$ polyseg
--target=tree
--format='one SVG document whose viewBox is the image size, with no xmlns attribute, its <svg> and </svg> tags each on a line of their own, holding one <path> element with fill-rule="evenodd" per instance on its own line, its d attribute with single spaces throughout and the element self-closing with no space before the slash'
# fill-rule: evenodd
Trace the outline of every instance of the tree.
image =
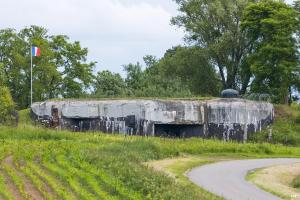
<svg viewBox="0 0 300 200">
<path fill-rule="evenodd" d="M 0 63 L 0 124 L 7 122 L 7 121 L 13 112 L 15 107 L 15 105 L 12 98 L 9 90 L 5 85 L 6 83 L 4 71 L 4 67 L 2 63 Z"/>
<path fill-rule="evenodd" d="M 189 89 L 193 95 L 210 96 L 219 96 L 221 88 L 221 84 L 215 71 L 211 64 L 208 61 L 208 55 L 206 55 L 206 51 L 201 48 L 197 47 L 183 47 L 179 46 L 171 49 L 166 52 L 164 56 L 159 62 L 161 68 L 166 79 L 172 79 L 176 78 L 181 80 L 180 82 L 188 86 Z"/>
<path fill-rule="evenodd" d="M 6 120 L 9 120 L 9 116 L 11 116 L 11 113 L 14 111 L 15 105 L 10 94 L 10 92 L 8 88 L 2 85 L 0 85 L 0 123 L 4 123 L 8 121 Z"/>
<path fill-rule="evenodd" d="M 60 97 L 71 98 L 80 97 L 90 85 L 93 79 L 92 71 L 95 63 L 86 61 L 88 50 L 81 47 L 79 42 L 70 42 L 68 37 L 60 35 L 53 36 L 49 36 L 47 30 L 42 27 L 34 26 L 22 29 L 18 32 L 13 29 L 6 29 L 0 30 L 0 62 L 3 63 L 6 83 L 11 92 L 13 98 L 19 108 L 25 108 L 29 106 L 30 102 L 30 51 L 31 45 L 37 46 L 41 48 L 41 57 L 33 57 L 33 75 L 34 101 L 42 101 L 51 98 L 56 98 Z"/>
<path fill-rule="evenodd" d="M 144 57 L 144 61 L 146 64 L 145 70 L 141 69 L 144 67 L 140 63 L 134 64 L 130 64 L 123 67 L 127 73 L 125 80 L 126 85 L 128 89 L 128 95 L 139 97 L 183 97 L 190 96 L 191 94 L 186 84 L 183 83 L 178 77 L 174 77 L 170 78 L 169 76 L 165 76 L 164 69 L 160 66 L 159 61 L 153 56 L 148 55 Z"/>
<path fill-rule="evenodd" d="M 253 92 L 267 93 L 273 95 L 276 102 L 284 103 L 288 103 L 289 93 L 291 93 L 291 89 L 299 79 L 300 71 L 298 59 L 297 43 L 296 40 L 295 35 L 298 29 L 298 20 L 299 14 L 292 7 L 281 1 L 271 0 L 264 0 L 260 2 L 251 4 L 245 9 L 242 26 L 251 40 L 254 47 L 254 50 L 250 57 L 251 63 L 251 69 L 255 77 L 251 88 Z"/>
<path fill-rule="evenodd" d="M 4 66 L 1 62 L 0 64 L 0 86 L 3 85 L 7 84 L 6 83 L 4 70 Z"/>
<path fill-rule="evenodd" d="M 144 57 L 144 61 L 146 64 L 146 68 L 144 72 L 143 80 L 142 85 L 143 90 L 140 91 L 141 95 L 149 97 L 188 97 L 192 95 L 189 89 L 187 84 L 183 82 L 179 75 L 172 71 L 173 72 L 167 75 L 166 66 L 162 64 L 162 58 L 160 61 L 153 56 L 148 55 Z"/>
<path fill-rule="evenodd" d="M 94 95 L 98 97 L 118 97 L 123 96 L 127 94 L 127 91 L 125 83 L 121 76 L 117 73 L 113 73 L 109 71 L 101 71 L 103 72 L 98 72 L 94 85 L 94 89 L 95 89 Z"/>
<path fill-rule="evenodd" d="M 300 12 L 300 0 L 295 0 L 293 3 L 293 5 L 294 9 L 298 12 Z"/>
<path fill-rule="evenodd" d="M 87 63 L 87 59 L 88 49 L 86 48 L 82 48 L 79 42 L 75 41 L 74 43 L 70 43 L 68 37 L 63 35 L 56 36 L 51 36 L 50 46 L 54 53 L 54 64 L 57 68 L 63 70 L 60 70 L 61 76 L 59 77 L 53 77 L 54 80 L 61 78 L 60 84 L 61 84 L 60 90 L 60 94 L 65 98 L 77 98 L 81 96 L 89 88 L 92 83 L 94 77 L 93 74 L 93 67 L 95 66 L 96 62 Z"/>
<path fill-rule="evenodd" d="M 240 90 L 243 95 L 249 86 L 249 83 L 252 75 L 249 66 L 247 58 L 252 49 L 252 44 L 247 38 L 245 34 L 241 29 L 241 20 L 243 11 L 249 2 L 253 2 L 255 0 L 182 0 L 175 0 L 179 6 L 179 10 L 182 14 L 177 16 L 172 19 L 172 24 L 176 25 L 185 29 L 187 33 L 186 38 L 187 42 L 194 44 L 204 50 L 208 56 L 208 60 L 213 66 L 217 68 L 222 82 L 223 89 L 231 88 Z"/>
<path fill-rule="evenodd" d="M 141 64 L 139 62 L 136 64 L 132 64 L 132 63 L 123 66 L 125 71 L 127 75 L 125 80 L 127 87 L 134 91 L 135 90 L 140 90 L 142 87 L 142 82 L 144 74 L 142 68 Z"/>
</svg>

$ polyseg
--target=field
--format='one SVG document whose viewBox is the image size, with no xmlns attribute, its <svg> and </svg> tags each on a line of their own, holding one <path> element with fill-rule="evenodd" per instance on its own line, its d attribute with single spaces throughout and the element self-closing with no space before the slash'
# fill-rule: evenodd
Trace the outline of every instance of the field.
<svg viewBox="0 0 300 200">
<path fill-rule="evenodd" d="M 300 157 L 300 148 L 296 147 L 263 143 L 263 139 L 258 143 L 241 144 L 232 142 L 226 143 L 221 141 L 197 139 L 172 139 L 141 137 L 127 137 L 120 135 L 107 135 L 99 133 L 76 133 L 65 131 L 56 131 L 32 126 L 28 114 L 29 110 L 20 112 L 19 128 L 0 126 L 0 158 L 1 162 L 0 173 L 0 200 L 9 199 L 84 199 L 88 200 L 97 199 L 173 199 L 221 199 L 191 184 L 183 174 L 186 170 L 198 165 L 225 159 L 233 159 L 275 157 Z M 156 160 L 171 160 L 166 167 L 170 174 L 162 172 L 149 163 L 156 163 Z M 157 161 L 159 165 L 165 161 Z"/>
<path fill-rule="evenodd" d="M 300 148 L 266 144 L 249 144 L 225 143 L 218 141 L 195 139 L 186 139 L 188 140 L 135 137 L 127 137 L 115 135 L 106 135 L 98 133 L 73 133 L 65 131 L 61 132 L 21 125 L 17 128 L 0 127 L 0 157 L 2 161 L 0 173 L 0 199 L 7 199 L 119 199 L 218 199 L 205 191 L 194 193 L 194 188 L 185 185 L 168 176 L 149 167 L 143 163 L 152 160 L 157 160 L 185 155 L 199 155 L 212 157 L 216 156 L 231 157 L 235 156 L 242 157 L 300 157 Z"/>
</svg>

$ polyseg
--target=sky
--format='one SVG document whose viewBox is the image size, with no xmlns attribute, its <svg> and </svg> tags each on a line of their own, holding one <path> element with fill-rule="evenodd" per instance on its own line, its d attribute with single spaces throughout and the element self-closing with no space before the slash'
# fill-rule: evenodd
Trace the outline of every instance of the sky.
<svg viewBox="0 0 300 200">
<path fill-rule="evenodd" d="M 0 29 L 7 28 L 14 28 L 18 30 L 31 25 L 35 25 L 42 26 L 48 29 L 51 35 L 63 34 L 69 36 L 72 41 L 80 41 L 83 47 L 87 47 L 89 50 L 88 61 L 97 61 L 97 66 L 94 71 L 108 70 L 120 73 L 124 76 L 123 64 L 141 62 L 144 55 L 153 55 L 158 58 L 162 57 L 167 49 L 180 44 L 184 44 L 183 40 L 184 32 L 182 30 L 170 25 L 170 18 L 178 14 L 176 3 L 172 0 L 0 0 Z M 287 0 L 290 4 L 293 0 Z"/>
<path fill-rule="evenodd" d="M 87 47 L 89 50 L 88 60 L 98 62 L 95 71 L 103 70 L 107 69 L 124 75 L 123 68 L 123 64 L 141 62 L 144 55 L 153 55 L 159 58 L 163 56 L 164 52 L 168 49 L 179 44 L 183 44 L 183 31 L 178 29 L 170 24 L 171 17 L 177 15 L 177 8 L 175 3 L 171 0 L 24 0 L 0 0 L 1 4 L 0 9 L 0 29 L 7 28 L 14 28 L 18 30 L 27 26 L 34 25 L 42 26 L 48 29 L 51 35 L 61 34 L 68 35 L 72 41 L 80 41 L 83 47 Z"/>
</svg>

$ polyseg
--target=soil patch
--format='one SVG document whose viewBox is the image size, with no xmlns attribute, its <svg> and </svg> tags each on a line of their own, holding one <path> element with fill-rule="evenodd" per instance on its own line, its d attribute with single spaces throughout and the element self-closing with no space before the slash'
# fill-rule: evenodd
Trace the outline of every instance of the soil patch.
<svg viewBox="0 0 300 200">
<path fill-rule="evenodd" d="M 20 176 L 24 182 L 24 189 L 27 194 L 34 200 L 43 200 L 44 198 L 41 194 L 40 192 L 23 173 L 18 170 L 15 166 L 13 162 L 13 158 L 14 157 L 10 156 L 5 159 L 4 160 L 3 162 L 16 171 L 18 176 Z"/>
</svg>

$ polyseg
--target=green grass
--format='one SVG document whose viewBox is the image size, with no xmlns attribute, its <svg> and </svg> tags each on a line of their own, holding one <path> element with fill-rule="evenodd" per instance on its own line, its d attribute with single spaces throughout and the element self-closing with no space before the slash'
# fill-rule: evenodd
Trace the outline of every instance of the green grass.
<svg viewBox="0 0 300 200">
<path fill-rule="evenodd" d="M 19 116 L 19 123 L 23 125 L 25 124 L 29 124 L 28 125 L 32 123 L 30 116 L 30 109 L 24 109 L 26 110 L 22 110 L 18 112 Z"/>
<path fill-rule="evenodd" d="M 47 173 L 38 165 L 34 163 L 28 163 L 26 169 L 29 169 L 27 170 L 36 174 L 37 178 L 47 184 L 54 192 L 56 197 L 58 197 L 55 199 L 59 199 L 70 200 L 75 199 L 75 197 L 70 190 L 62 185 L 57 179 L 51 176 Z"/>
<path fill-rule="evenodd" d="M 299 188 L 300 190 L 300 175 L 298 176 L 293 180 L 292 185 L 294 188 Z"/>
<path fill-rule="evenodd" d="M 255 143 L 242 144 L 234 142 L 225 142 L 214 140 L 206 140 L 194 138 L 184 140 L 140 137 L 126 137 L 119 135 L 107 135 L 99 133 L 74 133 L 67 131 L 56 131 L 32 126 L 28 109 L 19 112 L 19 128 L 0 127 L 0 161 L 9 156 L 13 156 L 15 169 L 11 169 L 5 163 L 1 165 L 3 172 L 9 175 L 24 197 L 29 198 L 24 188 L 23 181 L 17 174 L 23 173 L 43 196 L 46 199 L 63 199 L 67 200 L 76 199 L 109 199 L 113 200 L 140 199 L 173 199 L 192 199 L 220 199 L 214 195 L 201 189 L 189 182 L 183 174 L 188 169 L 220 159 L 245 158 L 294 157 L 300 157 L 300 148 L 296 147 L 264 143 L 266 136 L 264 132 L 251 140 L 261 142 Z M 298 124 L 297 117 L 300 110 L 283 107 L 284 113 L 278 118 L 274 127 L 274 142 L 298 146 Z M 145 165 L 145 162 L 170 158 L 177 158 L 183 156 L 193 157 L 190 161 L 167 167 L 169 171 L 175 175 L 176 179 Z M 7 188 L 3 178 L 0 176 L 0 197 L 11 200 L 12 196 Z M 52 189 L 53 194 L 46 193 L 46 186 Z M 283 135 L 289 139 L 281 139 Z M 200 157 L 205 159 L 196 159 Z"/>
<path fill-rule="evenodd" d="M 282 199 L 290 200 L 291 199 L 295 199 L 291 197 L 292 195 L 288 192 L 285 190 L 281 190 L 280 188 L 282 187 L 274 188 L 268 184 L 270 183 L 263 182 L 265 183 L 258 182 L 256 181 L 261 175 L 267 173 L 271 173 L 262 171 L 267 168 L 259 168 L 261 169 L 256 169 L 249 172 L 248 173 L 246 177 L 246 180 L 253 183 L 255 185 L 261 189 L 281 198 Z M 297 188 L 295 189 L 300 188 L 300 175 L 297 177 L 296 177 L 290 185 L 288 184 L 284 186 L 290 187 Z M 279 180 L 279 177 L 276 178 Z M 282 184 L 281 182 L 280 184 Z"/>
<path fill-rule="evenodd" d="M 241 144 L 233 142 L 225 143 L 221 141 L 199 139 L 195 138 L 183 140 L 179 139 L 171 139 L 136 137 L 126 137 L 119 135 L 108 135 L 97 133 L 74 133 L 66 131 L 57 131 L 26 126 L 18 128 L 0 127 L 0 156 L 2 160 L 8 156 L 13 156 L 16 169 L 8 169 L 4 164 L 4 169 L 8 172 L 23 195 L 27 197 L 22 181 L 15 171 L 23 172 L 26 176 L 36 187 L 46 199 L 154 199 L 198 199 L 200 193 L 202 199 L 216 199 L 217 197 L 200 189 L 196 192 L 197 188 L 189 185 L 187 180 L 177 181 L 163 173 L 154 170 L 144 165 L 147 161 L 176 157 L 183 155 L 199 155 L 213 158 L 221 156 L 227 158 L 237 157 L 248 158 L 281 157 L 300 157 L 300 148 L 268 144 Z M 178 174 L 183 173 L 184 169 L 198 165 L 198 162 L 190 162 L 187 166 L 171 169 Z M 54 191 L 55 195 L 50 196 L 45 193 L 43 183 L 47 184 Z M 5 193 L 4 189 L 0 186 L 0 194 Z"/>
<path fill-rule="evenodd" d="M 223 199 L 223 198 L 216 196 L 210 192 L 206 191 L 190 181 L 186 175 L 187 172 L 192 169 L 196 167 L 211 163 L 216 162 L 223 160 L 224 159 L 219 157 L 215 157 L 211 158 L 210 156 L 196 156 L 184 155 L 186 156 L 176 158 L 156 161 L 152 161 L 145 163 L 148 166 L 152 168 L 163 172 L 174 178 L 178 182 L 184 187 L 189 188 L 194 195 L 196 200 L 197 199 L 210 199 L 219 200 Z"/>
<path fill-rule="evenodd" d="M 4 170 L 5 170 L 19 190 L 19 191 L 24 198 L 26 199 L 30 199 L 28 193 L 26 193 L 25 188 L 24 182 L 23 181 L 21 177 L 17 174 L 16 170 L 12 168 L 6 164 L 2 164 L 3 171 Z"/>
<path fill-rule="evenodd" d="M 275 113 L 275 122 L 273 126 L 272 125 L 272 130 L 273 134 L 272 143 L 278 143 L 286 145 L 295 146 L 300 146 L 300 106 L 295 104 L 291 106 L 281 105 L 276 105 L 275 108 L 276 112 Z M 267 142 L 268 140 L 268 130 L 264 130 L 260 133 L 254 134 L 250 136 L 250 140 L 253 142 Z"/>
<path fill-rule="evenodd" d="M 48 192 L 45 188 L 45 184 L 40 178 L 39 176 L 34 173 L 35 172 L 30 169 L 32 168 L 27 167 L 23 169 L 21 169 L 23 173 L 27 176 L 34 185 L 41 193 L 45 199 L 53 200 L 54 199 Z"/>
<path fill-rule="evenodd" d="M 0 195 L 3 199 L 12 200 L 14 199 L 12 195 L 12 194 L 9 193 L 7 187 L 5 183 L 4 177 L 2 176 L 0 176 L 0 189 L 1 187 Z"/>
<path fill-rule="evenodd" d="M 278 190 L 274 190 L 269 188 L 264 185 L 255 183 L 255 179 L 259 176 L 258 174 L 264 169 L 262 168 L 258 169 L 256 169 L 249 172 L 248 173 L 246 177 L 246 179 L 248 182 L 252 182 L 255 185 L 261 189 L 274 195 L 283 199 L 290 199 L 290 196 L 289 196 Z"/>
</svg>

